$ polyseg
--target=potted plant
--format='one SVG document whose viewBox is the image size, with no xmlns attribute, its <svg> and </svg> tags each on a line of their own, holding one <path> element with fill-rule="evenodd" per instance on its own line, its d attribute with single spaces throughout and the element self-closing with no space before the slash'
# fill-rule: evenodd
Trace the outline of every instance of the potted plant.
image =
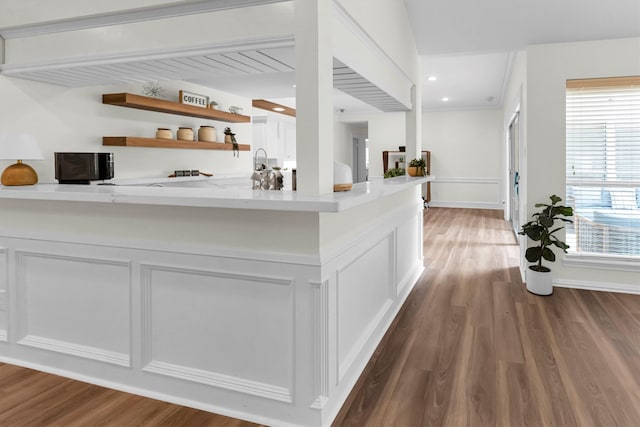
<svg viewBox="0 0 640 427">
<path fill-rule="evenodd" d="M 565 223 L 573 223 L 571 219 L 565 218 L 573 216 L 573 208 L 557 204 L 563 200 L 556 195 L 550 196 L 551 204 L 536 203 L 535 207 L 544 209 L 532 215 L 532 220 L 522 225 L 521 230 L 518 234 L 528 236 L 532 241 L 537 242 L 536 246 L 529 247 L 525 253 L 525 258 L 533 264 L 528 267 L 526 275 L 526 285 L 529 292 L 539 295 L 550 295 L 553 291 L 551 269 L 541 264 L 543 259 L 555 263 L 556 257 L 552 249 L 553 245 L 567 253 L 568 245 L 557 238 L 554 234 L 564 228 L 564 224 L 554 227 L 556 221 L 561 221 Z"/>
<path fill-rule="evenodd" d="M 421 158 L 416 158 L 410 161 L 409 165 L 407 169 L 407 173 L 411 176 L 425 176 L 425 171 L 426 163 L 424 158 L 420 157 Z"/>
<path fill-rule="evenodd" d="M 405 169 L 399 168 L 389 168 L 384 174 L 384 178 L 388 178 L 400 176 L 405 175 Z"/>
</svg>

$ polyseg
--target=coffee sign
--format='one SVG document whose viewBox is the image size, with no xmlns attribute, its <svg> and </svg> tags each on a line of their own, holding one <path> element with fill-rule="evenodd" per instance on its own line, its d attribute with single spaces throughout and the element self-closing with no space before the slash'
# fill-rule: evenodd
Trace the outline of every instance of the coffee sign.
<svg viewBox="0 0 640 427">
<path fill-rule="evenodd" d="M 191 105 L 200 107 L 207 108 L 209 103 L 209 97 L 207 96 L 180 90 L 179 93 L 179 99 L 181 104 Z"/>
</svg>

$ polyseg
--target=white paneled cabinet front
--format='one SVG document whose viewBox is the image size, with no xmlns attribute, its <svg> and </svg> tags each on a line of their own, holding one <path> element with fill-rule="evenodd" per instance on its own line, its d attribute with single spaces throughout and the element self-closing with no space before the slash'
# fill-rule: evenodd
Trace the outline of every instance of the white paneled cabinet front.
<svg viewBox="0 0 640 427">
<path fill-rule="evenodd" d="M 390 289 L 395 293 L 395 282 L 393 278 L 393 265 L 388 262 L 381 262 L 393 258 L 393 248 L 392 235 L 388 235 L 337 271 L 338 348 L 339 372 L 337 377 L 342 378 L 358 355 L 393 301 Z"/>
<path fill-rule="evenodd" d="M 131 302 L 130 267 L 128 262 L 100 257 L 75 256 L 61 254 L 82 253 L 76 248 L 63 245 L 47 244 L 49 252 L 39 249 L 15 251 L 18 312 L 18 343 L 24 345 L 130 367 L 130 310 Z"/>
<path fill-rule="evenodd" d="M 363 228 L 322 256 L 298 255 L 282 241 L 277 249 L 266 248 L 262 251 L 197 244 L 153 245 L 149 241 L 111 238 L 104 223 L 94 228 L 94 235 L 48 232 L 0 231 L 0 361 L 31 367 L 101 385 L 269 425 L 288 426 L 327 426 L 331 423 L 422 270 L 421 252 L 417 249 L 422 210 L 417 198 L 412 209 L 404 208 Z"/>
<path fill-rule="evenodd" d="M 143 370 L 272 399 L 291 402 L 294 317 L 293 304 L 293 278 L 273 277 L 210 270 L 190 269 L 157 265 L 142 265 L 143 335 Z"/>
</svg>

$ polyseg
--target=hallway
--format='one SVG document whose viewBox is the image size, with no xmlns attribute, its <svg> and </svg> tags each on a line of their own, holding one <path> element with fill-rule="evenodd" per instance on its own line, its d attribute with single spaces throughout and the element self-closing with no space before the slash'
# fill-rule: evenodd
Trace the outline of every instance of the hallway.
<svg viewBox="0 0 640 427">
<path fill-rule="evenodd" d="M 425 211 L 424 234 L 426 271 L 383 341 L 335 422 L 333 426 L 538 426 L 549 425 L 572 426 L 635 426 L 640 424 L 640 296 L 556 288 L 552 297 L 538 297 L 527 292 L 518 273 L 518 252 L 513 234 L 500 211 L 434 208 Z"/>
</svg>

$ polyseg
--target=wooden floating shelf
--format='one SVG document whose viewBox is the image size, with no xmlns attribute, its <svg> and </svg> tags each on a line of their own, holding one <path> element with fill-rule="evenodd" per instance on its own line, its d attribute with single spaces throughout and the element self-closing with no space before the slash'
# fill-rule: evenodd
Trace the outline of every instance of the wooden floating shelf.
<svg viewBox="0 0 640 427">
<path fill-rule="evenodd" d="M 296 117 L 296 109 L 288 107 L 284 105 L 275 103 L 262 99 L 252 99 L 252 105 L 253 107 L 290 116 Z"/>
<path fill-rule="evenodd" d="M 154 98 L 128 93 L 115 93 L 113 94 L 103 94 L 103 104 L 115 105 L 125 107 L 153 111 L 180 115 L 233 123 L 246 123 L 250 122 L 250 117 L 243 115 L 225 112 L 220 110 L 210 109 Z"/>
<path fill-rule="evenodd" d="M 103 137 L 103 145 L 108 146 L 148 147 L 165 148 L 192 149 L 219 150 L 233 150 L 233 145 L 229 143 L 195 141 L 191 141 L 167 139 L 145 138 L 137 137 L 128 137 Z M 239 151 L 250 151 L 250 145 L 246 144 L 239 144 Z"/>
</svg>

